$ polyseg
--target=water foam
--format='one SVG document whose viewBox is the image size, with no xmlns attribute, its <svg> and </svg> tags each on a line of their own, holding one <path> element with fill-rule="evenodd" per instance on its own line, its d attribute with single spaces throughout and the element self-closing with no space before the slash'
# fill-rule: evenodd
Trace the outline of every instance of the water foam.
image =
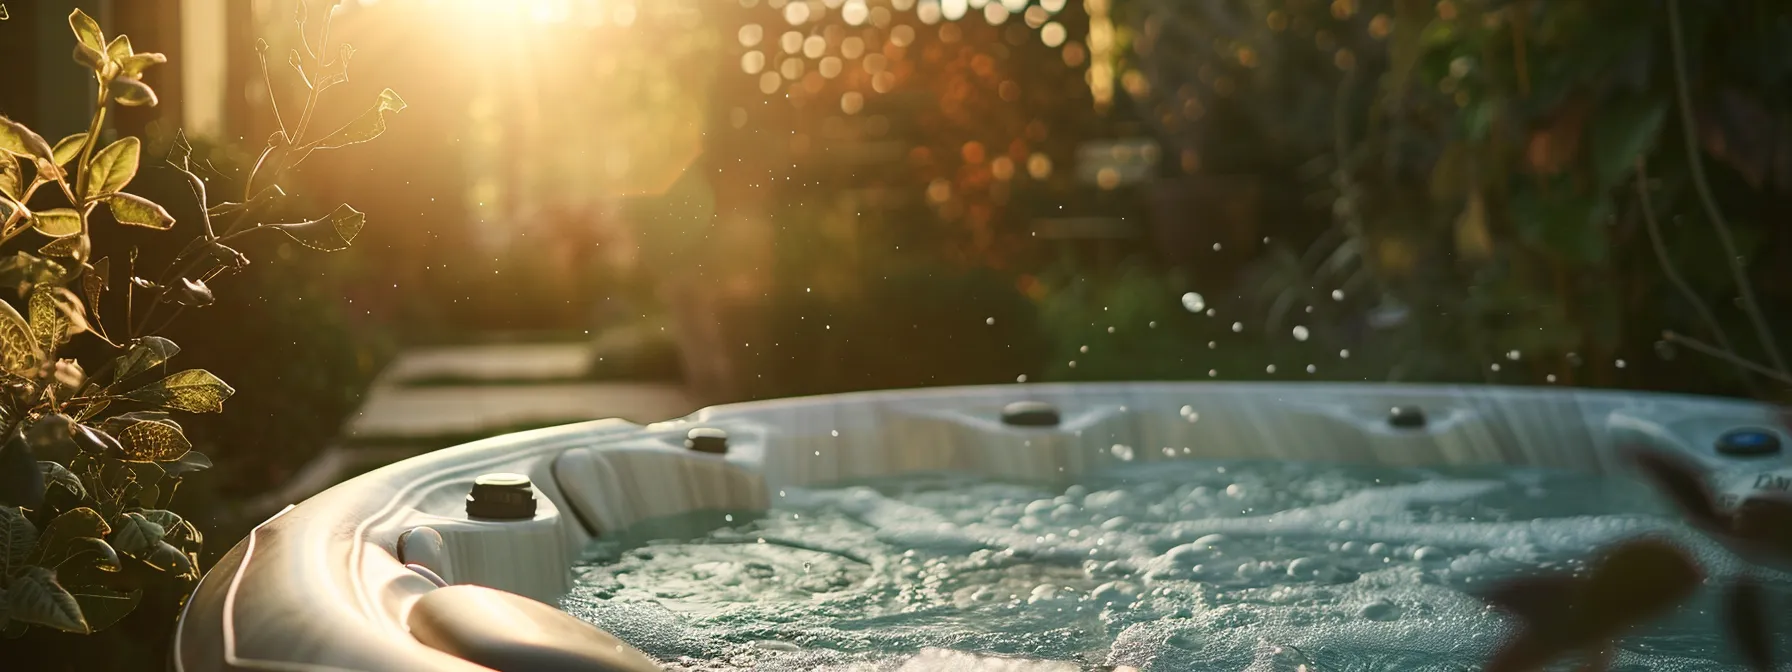
<svg viewBox="0 0 1792 672">
<path fill-rule="evenodd" d="M 1194 461 L 1137 465 L 1063 488 L 995 482 L 958 475 L 913 476 L 829 489 L 791 489 L 761 518 L 705 513 L 718 527 L 702 538 L 639 543 L 625 539 L 596 544 L 563 606 L 679 669 L 902 670 L 1216 669 L 1471 670 L 1509 633 L 1510 622 L 1470 593 L 1494 580 L 1545 570 L 1576 569 L 1602 544 L 1645 533 L 1682 539 L 1722 574 L 1739 568 L 1720 551 L 1676 523 L 1656 496 L 1635 483 L 1540 471 L 1457 471 Z M 1616 663 L 1671 670 L 1717 669 L 1724 645 L 1708 623 L 1713 603 L 1702 597 L 1668 621 L 1625 641 Z"/>
</svg>

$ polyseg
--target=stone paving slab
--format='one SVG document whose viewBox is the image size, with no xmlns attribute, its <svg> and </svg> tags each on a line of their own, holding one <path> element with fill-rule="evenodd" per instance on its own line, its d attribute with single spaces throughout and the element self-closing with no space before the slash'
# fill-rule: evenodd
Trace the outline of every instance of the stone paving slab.
<svg viewBox="0 0 1792 672">
<path fill-rule="evenodd" d="M 512 382 L 529 380 L 560 381 L 581 377 L 589 370 L 592 354 L 590 343 L 562 343 L 466 345 L 432 347 L 405 350 L 380 375 L 376 385 L 391 385 L 423 380 L 449 378 L 471 382 L 483 380 Z"/>
<path fill-rule="evenodd" d="M 402 387 L 382 385 L 371 388 L 360 409 L 348 421 L 344 438 L 357 444 L 510 431 L 523 426 L 541 426 L 607 418 L 619 418 L 643 424 L 685 416 L 699 408 L 678 384 L 668 383 L 591 383 L 522 385 Z"/>
</svg>

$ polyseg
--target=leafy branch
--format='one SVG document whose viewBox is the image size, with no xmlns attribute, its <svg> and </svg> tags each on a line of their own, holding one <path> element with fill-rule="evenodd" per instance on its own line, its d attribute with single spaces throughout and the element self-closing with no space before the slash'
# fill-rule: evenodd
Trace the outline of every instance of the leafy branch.
<svg viewBox="0 0 1792 672">
<path fill-rule="evenodd" d="M 165 368 L 181 348 L 158 333 L 184 310 L 214 303 L 211 281 L 250 262 L 229 244 L 256 231 L 275 230 L 310 248 L 329 251 L 347 249 L 365 224 L 364 215 L 344 203 L 317 220 L 276 222 L 266 216 L 287 193 L 274 180 L 315 151 L 365 142 L 385 131 L 387 115 L 405 108 L 396 94 L 385 90 L 370 110 L 326 136 L 306 139 L 321 91 L 346 80 L 350 47 L 341 44 L 334 59 L 319 60 L 329 37 L 327 20 L 315 49 L 307 43 L 289 61 L 309 91 L 302 118 L 289 130 L 284 123 L 245 182 L 243 202 L 211 203 L 207 181 L 193 171 L 192 146 L 177 132 L 166 162 L 182 175 L 200 208 L 199 230 L 155 281 L 137 275 L 137 250 L 127 257 L 123 341 L 109 337 L 100 303 L 110 284 L 110 259 L 90 260 L 93 213 L 103 204 L 117 223 L 169 231 L 177 222 L 160 204 L 124 191 L 140 169 L 141 140 L 127 136 L 101 146 L 110 104 L 155 106 L 157 94 L 140 80 L 144 69 L 167 61 L 161 54 L 135 52 L 127 36 L 107 40 L 98 24 L 78 9 L 68 19 L 75 38 L 74 59 L 92 71 L 99 95 L 87 130 L 52 144 L 23 125 L 0 116 L 0 245 L 31 231 L 50 239 L 33 254 L 23 251 L 0 259 L 0 284 L 15 289 L 24 300 L 25 313 L 0 300 L 0 635 L 19 636 L 30 624 L 83 634 L 106 628 L 134 609 L 150 581 L 174 581 L 185 593 L 197 579 L 201 535 L 191 523 L 167 509 L 184 476 L 211 467 L 210 459 L 195 450 L 172 413 L 218 413 L 235 389 L 203 369 L 186 369 L 145 382 L 142 377 Z M 81 333 L 89 333 L 118 353 L 90 375 L 76 358 L 58 358 L 64 346 Z M 63 202 L 43 204 L 49 184 Z M 301 0 L 296 23 L 303 39 L 305 5 Z M 254 190 L 264 168 L 270 184 Z M 150 304 L 138 315 L 138 293 Z"/>
</svg>

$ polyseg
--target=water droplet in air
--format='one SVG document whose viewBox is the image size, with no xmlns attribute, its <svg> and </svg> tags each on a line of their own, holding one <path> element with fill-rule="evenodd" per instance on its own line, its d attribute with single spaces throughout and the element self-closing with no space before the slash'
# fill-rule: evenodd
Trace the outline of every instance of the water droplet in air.
<svg viewBox="0 0 1792 672">
<path fill-rule="evenodd" d="M 1342 301 L 1345 297 L 1345 293 L 1341 290 L 1333 290 L 1330 295 L 1333 300 L 1338 301 Z"/>
<path fill-rule="evenodd" d="M 1209 377 L 1212 378 L 1217 376 L 1217 371 L 1212 369 L 1211 368 L 1208 372 Z"/>
<path fill-rule="evenodd" d="M 1134 457 L 1133 448 L 1122 444 L 1115 444 L 1111 447 L 1110 451 L 1115 457 L 1123 461 L 1131 461 Z"/>
<path fill-rule="evenodd" d="M 1213 341 L 1209 341 L 1208 344 L 1208 348 L 1211 349 L 1216 349 L 1217 347 L 1217 343 Z"/>
<path fill-rule="evenodd" d="M 1115 331 L 1115 327 L 1111 326 L 1109 326 L 1106 331 L 1111 334 L 1116 332 Z"/>
<path fill-rule="evenodd" d="M 1181 296 L 1181 302 L 1185 309 L 1192 313 L 1198 313 L 1203 311 L 1206 307 L 1204 298 L 1201 294 L 1194 292 L 1188 292 Z"/>
<path fill-rule="evenodd" d="M 1079 352 L 1082 353 L 1087 353 L 1088 351 L 1088 345 L 1084 345 L 1079 347 Z"/>
<path fill-rule="evenodd" d="M 1622 359 L 1617 359 L 1615 363 L 1616 367 L 1621 369 L 1626 367 L 1626 362 Z"/>
<path fill-rule="evenodd" d="M 1338 356 L 1342 359 L 1347 359 L 1350 357 L 1350 353 L 1348 349 L 1341 349 Z"/>
<path fill-rule="evenodd" d="M 732 514 L 725 514 L 724 518 L 725 522 L 733 522 L 734 518 Z"/>
<path fill-rule="evenodd" d="M 1183 405 L 1179 410 L 1179 414 L 1192 423 L 1198 421 L 1200 414 L 1189 405 Z"/>
<path fill-rule="evenodd" d="M 1019 383 L 1024 383 L 1027 381 L 1027 377 L 1025 374 L 1017 375 L 1016 382 Z"/>
<path fill-rule="evenodd" d="M 990 317 L 985 319 L 986 325 L 995 325 L 995 317 Z"/>
<path fill-rule="evenodd" d="M 1500 371 L 1501 368 L 1499 363 L 1494 363 L 1490 365 L 1490 369 L 1495 372 Z"/>
<path fill-rule="evenodd" d="M 1222 247 L 1220 243 L 1214 243 L 1212 247 L 1212 248 L 1215 252 L 1220 251 Z"/>
<path fill-rule="evenodd" d="M 1556 376 L 1553 374 L 1548 374 L 1546 377 L 1546 381 L 1550 383 L 1556 383 Z"/>
<path fill-rule="evenodd" d="M 1521 357 L 1521 353 L 1517 350 L 1511 350 L 1506 353 L 1506 357 L 1510 360 L 1514 361 L 1518 361 Z"/>
<path fill-rule="evenodd" d="M 1272 374 L 1276 372 L 1276 366 L 1272 364 L 1266 366 L 1266 373 Z"/>
<path fill-rule="evenodd" d="M 1306 373 L 1312 374 L 1316 372 L 1316 366 L 1312 364 L 1306 365 Z"/>
<path fill-rule="evenodd" d="M 1231 328 L 1233 332 L 1237 333 L 1243 331 L 1243 326 L 1241 322 L 1234 322 Z"/>
<path fill-rule="evenodd" d="M 1156 321 L 1150 321 L 1148 324 L 1148 328 L 1154 328 L 1158 325 Z"/>
<path fill-rule="evenodd" d="M 1215 314 L 1215 309 L 1209 307 L 1204 314 L 1209 317 L 1213 317 Z"/>
<path fill-rule="evenodd" d="M 838 430 L 831 430 L 830 432 L 831 436 L 836 437 L 840 436 Z"/>
<path fill-rule="evenodd" d="M 1298 341 L 1304 341 L 1308 340 L 1309 334 L 1309 330 L 1303 326 L 1295 326 L 1292 330 L 1293 337 Z"/>
</svg>

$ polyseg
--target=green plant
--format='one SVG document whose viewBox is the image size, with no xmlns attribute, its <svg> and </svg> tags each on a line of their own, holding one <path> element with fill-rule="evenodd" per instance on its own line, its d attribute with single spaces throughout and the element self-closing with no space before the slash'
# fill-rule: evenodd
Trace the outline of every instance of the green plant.
<svg viewBox="0 0 1792 672">
<path fill-rule="evenodd" d="M 1271 305 L 1309 305 L 1335 288 L 1358 300 L 1408 308 L 1399 324 L 1374 330 L 1408 342 L 1383 369 L 1406 379 L 1665 387 L 1682 391 L 1761 395 L 1791 381 L 1773 331 L 1787 327 L 1779 307 L 1791 296 L 1770 263 L 1792 240 L 1775 220 L 1792 188 L 1792 172 L 1782 159 L 1790 108 L 1782 86 L 1792 66 L 1778 47 L 1792 31 L 1784 3 L 1595 2 L 1553 3 L 1530 0 L 1231 0 L 1196 4 L 1159 0 L 1116 2 L 1139 46 L 1127 57 L 1143 85 L 1128 90 L 1189 172 L 1260 175 L 1278 190 L 1306 192 L 1300 226 L 1266 223 L 1288 252 L 1261 265 Z M 1729 360 L 1725 367 L 1673 354 L 1685 349 Z"/>
<path fill-rule="evenodd" d="M 110 258 L 90 260 L 92 227 L 102 204 L 118 224 L 172 230 L 175 219 L 156 202 L 122 191 L 137 174 L 142 142 L 129 136 L 100 147 L 108 105 L 156 105 L 156 93 L 138 79 L 146 68 L 166 61 L 162 54 L 135 53 L 127 36 L 106 41 L 98 24 L 78 9 L 70 14 L 76 61 L 92 70 L 99 91 L 89 130 L 51 144 L 28 128 L 0 117 L 0 244 L 31 231 L 51 239 L 34 253 L 20 251 L 0 262 L 0 283 L 16 289 L 25 302 L 25 314 L 0 301 L 0 594 L 0 626 L 8 637 L 21 635 L 31 624 L 82 634 L 107 628 L 135 609 L 146 588 L 175 584 L 184 596 L 197 578 L 201 535 L 193 524 L 167 508 L 185 476 L 212 464 L 193 448 L 171 412 L 216 413 L 235 390 L 206 370 L 189 368 L 146 383 L 138 378 L 163 367 L 181 348 L 157 334 L 184 310 L 214 303 L 210 282 L 249 263 L 230 243 L 262 231 L 278 231 L 300 244 L 326 251 L 346 249 L 364 225 L 364 216 L 344 203 L 322 219 L 289 223 L 269 222 L 266 215 L 285 195 L 276 178 L 314 152 L 368 141 L 384 132 L 387 116 L 405 106 L 388 88 L 371 109 L 334 132 L 314 138 L 308 134 L 320 92 L 346 80 L 351 48 L 345 44 L 329 58 L 327 19 L 314 50 L 304 32 L 305 4 L 296 15 L 303 47 L 287 59 L 308 92 L 300 118 L 291 126 L 275 109 L 280 125 L 242 185 L 242 201 L 213 203 L 191 159 L 192 147 L 178 134 L 166 162 L 186 179 L 201 209 L 200 229 L 156 280 L 138 276 L 136 248 L 126 258 L 122 330 L 108 330 L 101 303 L 110 287 Z M 79 358 L 59 358 L 73 337 L 87 333 L 117 354 L 89 375 Z M 62 196 L 61 208 L 34 205 L 46 185 Z M 259 45 L 264 75 L 268 77 L 265 41 Z"/>
</svg>

